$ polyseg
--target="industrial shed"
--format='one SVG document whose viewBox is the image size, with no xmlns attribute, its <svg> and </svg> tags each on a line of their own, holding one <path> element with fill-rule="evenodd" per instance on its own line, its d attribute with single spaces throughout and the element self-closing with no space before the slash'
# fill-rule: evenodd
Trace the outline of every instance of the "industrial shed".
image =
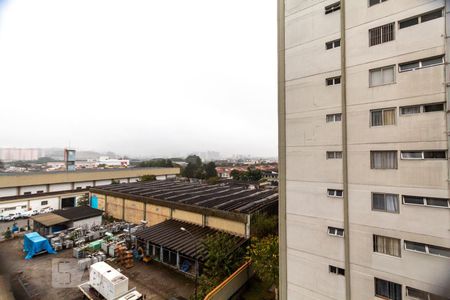
<svg viewBox="0 0 450 300">
<path fill-rule="evenodd" d="M 228 232 L 232 234 L 248 238 L 250 234 L 251 216 L 261 211 L 276 211 L 278 206 L 278 193 L 276 189 L 249 189 L 244 186 L 233 186 L 225 184 L 210 185 L 172 181 L 153 181 L 135 183 L 103 186 L 90 189 L 91 197 L 94 196 L 97 200 L 98 208 L 103 210 L 109 215 L 129 222 L 138 223 L 142 220 L 147 220 L 149 227 L 171 219 Z"/>
<path fill-rule="evenodd" d="M 150 256 L 154 259 L 186 273 L 195 274 L 196 264 L 202 265 L 208 254 L 204 248 L 202 242 L 208 235 L 212 235 L 220 231 L 214 229 L 172 219 L 165 221 L 153 226 L 141 229 L 135 233 L 138 243 L 138 247 L 142 247 L 145 251 L 146 255 Z M 236 249 L 242 246 L 248 239 L 234 235 L 228 234 L 229 238 L 234 241 Z M 184 232 L 181 228 L 185 228 Z"/>
<path fill-rule="evenodd" d="M 31 217 L 33 221 L 33 227 L 34 231 L 38 232 L 42 235 L 46 235 L 69 228 L 76 227 L 82 227 L 86 226 L 89 228 L 94 225 L 98 225 L 102 223 L 102 217 L 103 211 L 86 206 L 80 206 L 63 210 L 56 210 L 52 212 Z"/>
</svg>

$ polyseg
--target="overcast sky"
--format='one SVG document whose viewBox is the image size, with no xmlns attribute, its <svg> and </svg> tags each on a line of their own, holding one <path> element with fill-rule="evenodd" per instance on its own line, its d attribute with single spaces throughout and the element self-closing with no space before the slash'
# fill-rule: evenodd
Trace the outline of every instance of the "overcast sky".
<svg viewBox="0 0 450 300">
<path fill-rule="evenodd" d="M 276 1 L 246 0 L 180 0 L 162 1 L 140 0 L 1 0 L 0 13 L 0 147 L 71 147 L 81 150 L 115 151 L 121 154 L 162 156 L 200 151 L 212 150 L 227 154 L 237 153 L 270 156 L 277 154 L 276 57 Z"/>
</svg>

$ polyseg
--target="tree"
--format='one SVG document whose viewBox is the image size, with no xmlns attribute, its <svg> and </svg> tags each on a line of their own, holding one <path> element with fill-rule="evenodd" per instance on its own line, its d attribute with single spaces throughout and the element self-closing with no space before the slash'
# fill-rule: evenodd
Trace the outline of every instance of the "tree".
<svg viewBox="0 0 450 300">
<path fill-rule="evenodd" d="M 248 168 L 246 174 L 248 178 L 247 180 L 252 181 L 258 181 L 262 178 L 262 174 L 263 175 L 261 170 L 253 168 Z"/>
<path fill-rule="evenodd" d="M 140 180 L 141 182 L 154 181 L 156 180 L 156 176 L 154 175 L 144 175 L 140 177 Z"/>
<path fill-rule="evenodd" d="M 275 297 L 278 300 L 278 289 L 279 267 L 279 249 L 278 236 L 272 235 L 260 239 L 253 238 L 250 246 L 248 247 L 247 258 L 252 261 L 252 266 L 256 274 L 261 280 L 269 285 L 269 286 L 274 287 Z"/>
<path fill-rule="evenodd" d="M 265 237 L 269 235 L 276 235 L 278 231 L 278 215 L 269 215 L 266 213 L 258 213 L 251 216 L 251 235 L 254 237 L 261 238 Z"/>
<path fill-rule="evenodd" d="M 138 166 L 139 167 L 173 167 L 173 164 L 171 160 L 169 159 L 154 159 L 152 160 L 144 161 L 139 163 Z"/>
<path fill-rule="evenodd" d="M 240 180 L 241 176 L 243 172 L 239 171 L 235 169 L 234 169 L 230 172 L 230 176 L 235 180 Z"/>
<path fill-rule="evenodd" d="M 216 166 L 214 162 L 210 162 L 206 164 L 205 168 L 206 178 L 217 177 L 217 175 Z"/>
<path fill-rule="evenodd" d="M 198 167 L 202 165 L 202 161 L 200 157 L 196 155 L 189 155 L 185 160 L 188 164 L 190 163 L 197 167 Z"/>
<path fill-rule="evenodd" d="M 199 156 L 195 155 L 189 155 L 185 161 L 189 164 L 183 169 L 182 174 L 182 176 L 190 178 L 195 178 L 204 179 L 206 176 L 204 167 L 202 162 Z"/>
<path fill-rule="evenodd" d="M 89 198 L 88 194 L 86 194 L 77 198 L 77 206 L 88 206 L 89 204 Z"/>
<path fill-rule="evenodd" d="M 207 258 L 204 264 L 203 272 L 200 277 L 199 294 L 199 299 L 203 299 L 207 294 L 211 290 L 235 271 L 243 262 L 245 251 L 241 248 L 235 249 L 236 247 L 235 241 L 227 234 L 220 232 L 210 235 L 209 235 L 204 239 L 203 244 L 205 250 L 208 254 Z"/>
</svg>

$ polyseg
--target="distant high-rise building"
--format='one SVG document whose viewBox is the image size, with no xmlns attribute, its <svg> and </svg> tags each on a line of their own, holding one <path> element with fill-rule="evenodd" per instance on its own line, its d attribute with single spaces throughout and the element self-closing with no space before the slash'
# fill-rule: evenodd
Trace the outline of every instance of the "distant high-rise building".
<svg viewBox="0 0 450 300">
<path fill-rule="evenodd" d="M 40 157 L 41 157 L 40 149 L 30 148 L 0 148 L 0 160 L 5 161 L 25 161 L 36 160 Z"/>
<path fill-rule="evenodd" d="M 450 299 L 450 221 L 448 148 L 449 144 L 448 102 L 449 98 L 449 19 L 450 2 L 442 0 L 331 0 L 319 1 L 279 0 L 279 44 L 280 220 L 280 281 L 281 299 L 327 300 L 406 299 Z"/>
</svg>

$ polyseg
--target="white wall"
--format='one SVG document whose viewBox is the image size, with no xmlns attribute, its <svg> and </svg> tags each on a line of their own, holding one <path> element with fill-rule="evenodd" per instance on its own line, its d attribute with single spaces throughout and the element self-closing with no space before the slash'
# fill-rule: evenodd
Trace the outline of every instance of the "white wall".
<svg viewBox="0 0 450 300">
<path fill-rule="evenodd" d="M 17 195 L 17 188 L 15 187 L 11 188 L 1 188 L 0 191 L 0 197 L 15 196 Z"/>
<path fill-rule="evenodd" d="M 30 206 L 32 210 L 39 210 L 43 208 L 50 207 L 54 209 L 58 209 L 59 207 L 59 197 L 49 197 L 47 198 L 43 198 L 34 200 L 30 200 Z M 40 204 L 44 201 L 46 201 L 49 203 L 47 204 Z"/>
<path fill-rule="evenodd" d="M 102 221 L 102 216 L 96 216 L 98 217 L 94 217 L 82 220 L 74 221 L 72 226 L 70 227 L 80 227 L 86 224 L 87 224 L 89 228 L 93 226 L 94 225 L 100 225 Z"/>
<path fill-rule="evenodd" d="M 74 185 L 74 189 L 81 188 L 83 189 L 87 187 L 88 186 L 93 187 L 93 181 L 87 181 L 83 182 L 75 182 Z"/>
<path fill-rule="evenodd" d="M 28 192 L 31 192 L 33 194 L 37 193 L 39 191 L 43 191 L 45 193 L 47 190 L 47 186 L 45 185 L 38 185 L 34 186 L 25 186 L 21 187 L 20 192 L 21 195 L 23 195 Z"/>
<path fill-rule="evenodd" d="M 98 186 L 107 185 L 111 184 L 111 180 L 98 180 L 96 181 L 95 182 L 95 186 Z"/>
<path fill-rule="evenodd" d="M 70 183 L 63 183 L 61 184 L 51 184 L 50 187 L 50 192 L 59 191 L 71 190 L 72 188 L 72 184 Z"/>
</svg>

